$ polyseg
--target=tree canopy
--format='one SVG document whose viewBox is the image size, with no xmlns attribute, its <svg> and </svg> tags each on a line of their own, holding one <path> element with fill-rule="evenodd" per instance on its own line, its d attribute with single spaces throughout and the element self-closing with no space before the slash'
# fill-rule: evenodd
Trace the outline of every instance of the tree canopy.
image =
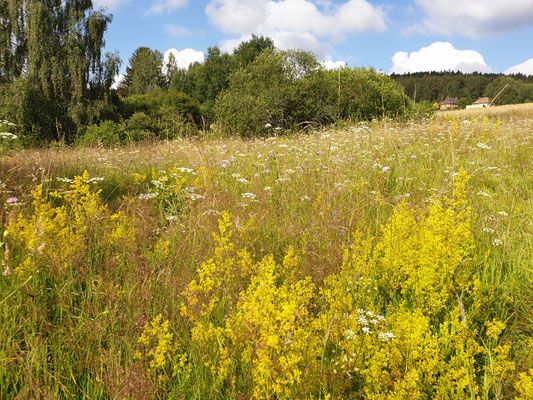
<svg viewBox="0 0 533 400">
<path fill-rule="evenodd" d="M 3 101 L 0 105 L 1 112 L 19 124 L 37 141 L 60 137 L 73 133 L 77 126 L 96 120 L 105 107 L 106 100 L 114 77 L 118 72 L 120 60 L 116 54 L 101 55 L 104 44 L 104 35 L 112 18 L 108 14 L 93 9 L 92 0 L 0 0 L 0 81 Z"/>
</svg>

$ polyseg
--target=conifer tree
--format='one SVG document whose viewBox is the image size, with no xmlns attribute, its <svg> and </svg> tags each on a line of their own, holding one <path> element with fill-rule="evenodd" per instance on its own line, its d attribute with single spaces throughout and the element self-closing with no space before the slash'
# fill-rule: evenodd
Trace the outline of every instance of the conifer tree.
<svg viewBox="0 0 533 400">
<path fill-rule="evenodd" d="M 129 65 L 126 69 L 126 74 L 120 88 L 121 93 L 127 95 L 152 93 L 159 87 L 164 86 L 164 79 L 162 71 L 163 59 L 163 55 L 159 51 L 151 49 L 147 47 L 138 47 L 129 59 Z"/>
</svg>

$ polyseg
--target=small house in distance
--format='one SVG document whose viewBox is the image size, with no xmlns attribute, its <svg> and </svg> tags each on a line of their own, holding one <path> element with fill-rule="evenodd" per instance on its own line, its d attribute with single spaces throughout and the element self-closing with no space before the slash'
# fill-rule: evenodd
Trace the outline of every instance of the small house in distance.
<svg viewBox="0 0 533 400">
<path fill-rule="evenodd" d="M 490 99 L 487 97 L 480 97 L 479 99 L 475 101 L 472 105 L 467 105 L 466 107 L 467 109 L 474 108 L 480 108 L 489 107 L 490 105 Z"/>
<path fill-rule="evenodd" d="M 459 103 L 457 98 L 448 98 L 446 99 L 440 103 L 440 110 L 452 109 L 457 108 Z"/>
</svg>

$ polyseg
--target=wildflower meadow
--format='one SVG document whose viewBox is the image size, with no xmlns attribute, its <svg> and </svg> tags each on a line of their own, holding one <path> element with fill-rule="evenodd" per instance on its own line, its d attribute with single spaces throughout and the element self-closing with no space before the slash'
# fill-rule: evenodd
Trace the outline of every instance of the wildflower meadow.
<svg viewBox="0 0 533 400">
<path fill-rule="evenodd" d="M 247 139 L 212 135 L 107 148 L 5 149 L 0 166 L 0 399 L 74 398 L 109 399 L 533 399 L 533 114 L 455 116 L 451 113 L 428 120 L 345 123 L 297 134 L 272 131 L 269 137 Z"/>
</svg>

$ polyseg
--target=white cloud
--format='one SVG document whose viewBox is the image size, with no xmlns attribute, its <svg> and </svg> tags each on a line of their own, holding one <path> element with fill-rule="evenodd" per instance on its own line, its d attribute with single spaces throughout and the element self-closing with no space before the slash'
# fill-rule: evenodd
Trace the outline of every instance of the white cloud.
<svg viewBox="0 0 533 400">
<path fill-rule="evenodd" d="M 520 73 L 526 75 L 533 75 L 533 58 L 530 58 L 522 63 L 511 67 L 505 70 L 504 73 L 507 74 L 515 74 Z"/>
<path fill-rule="evenodd" d="M 181 37 L 192 36 L 192 32 L 188 29 L 184 27 L 179 25 L 167 24 L 165 27 L 166 31 L 170 33 L 172 36 L 177 37 Z"/>
<path fill-rule="evenodd" d="M 475 38 L 483 37 L 502 32 L 526 27 L 533 26 L 533 0 L 471 0 L 458 3 L 447 0 L 414 0 L 426 12 L 426 20 L 416 30 L 424 30 L 433 33 L 460 34 Z"/>
<path fill-rule="evenodd" d="M 151 7 L 147 12 L 148 15 L 153 14 L 159 14 L 172 11 L 176 9 L 184 7 L 188 4 L 188 0 L 158 0 L 153 3 Z"/>
<path fill-rule="evenodd" d="M 429 46 L 421 48 L 418 52 L 412 52 L 409 54 L 406 52 L 398 52 L 392 57 L 393 65 L 391 73 L 404 73 L 424 71 L 460 71 L 466 73 L 477 71 L 480 72 L 492 72 L 492 68 L 487 65 L 483 57 L 479 52 L 472 50 L 457 50 L 450 42 L 435 42 Z"/>
<path fill-rule="evenodd" d="M 298 49 L 312 51 L 321 59 L 327 58 L 332 52 L 332 48 L 328 43 L 320 41 L 317 37 L 308 32 L 300 33 L 292 31 L 278 31 L 267 34 L 264 34 L 273 40 L 276 47 L 281 50 Z M 221 51 L 231 53 L 234 49 L 238 47 L 241 42 L 250 40 L 252 38 L 252 34 L 247 34 L 235 39 L 230 39 L 222 41 L 221 46 Z"/>
<path fill-rule="evenodd" d="M 206 14 L 214 25 L 226 34 L 238 35 L 239 39 L 231 39 L 224 42 L 222 47 L 227 50 L 233 47 L 243 39 L 249 38 L 253 34 L 261 34 L 272 38 L 277 47 L 284 49 L 289 48 L 299 48 L 316 52 L 320 56 L 325 56 L 331 52 L 330 39 L 343 40 L 346 35 L 364 31 L 386 31 L 385 13 L 381 7 L 374 6 L 365 0 L 348 0 L 341 4 L 333 6 L 331 1 L 313 0 L 211 0 L 206 7 Z"/>
<path fill-rule="evenodd" d="M 325 69 L 332 70 L 343 68 L 347 66 L 347 63 L 343 61 L 333 61 L 330 59 L 326 59 L 326 60 L 322 62 L 322 64 Z"/>
<path fill-rule="evenodd" d="M 131 0 L 93 0 L 93 5 L 94 9 L 98 9 L 102 7 L 110 11 L 117 11 L 120 6 L 129 2 Z"/>
<path fill-rule="evenodd" d="M 175 57 L 178 68 L 183 69 L 188 68 L 192 64 L 196 62 L 203 62 L 205 58 L 204 52 L 194 50 L 189 48 L 180 51 L 174 48 L 165 51 L 164 56 L 164 70 L 170 56 L 171 52 Z"/>
</svg>

